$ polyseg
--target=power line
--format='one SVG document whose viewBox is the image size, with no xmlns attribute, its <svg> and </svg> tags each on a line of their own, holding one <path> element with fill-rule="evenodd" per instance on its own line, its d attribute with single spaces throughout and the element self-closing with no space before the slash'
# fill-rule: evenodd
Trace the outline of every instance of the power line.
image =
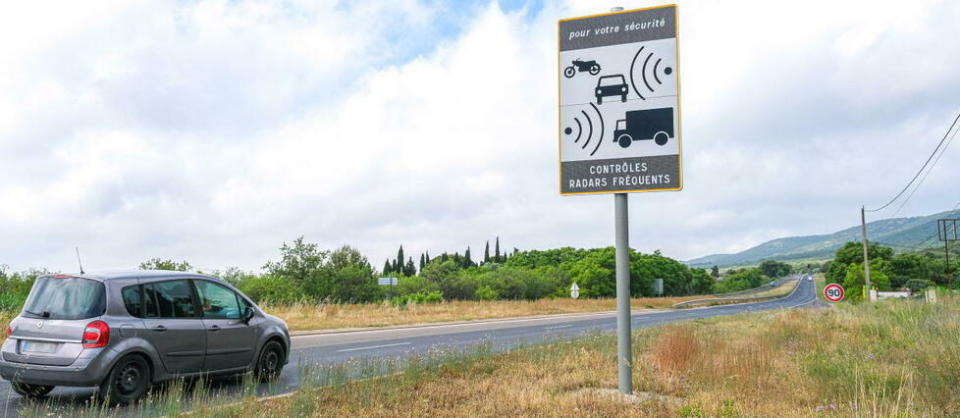
<svg viewBox="0 0 960 418">
<path fill-rule="evenodd" d="M 960 118 L 960 112 L 958 114 L 937 146 L 930 155 L 923 165 L 902 190 L 898 193 L 889 201 L 881 207 L 874 209 L 863 209 L 868 212 L 877 212 L 883 210 L 889 206 L 902 196 L 918 178 L 923 171 L 924 171 L 947 140 Z"/>
<path fill-rule="evenodd" d="M 933 162 L 933 163 L 913 189 L 903 202 L 890 217 L 893 218 L 902 210 L 921 186 L 945 153 L 946 150 L 956 137 L 960 129 L 957 129 L 951 136 Z"/>
</svg>

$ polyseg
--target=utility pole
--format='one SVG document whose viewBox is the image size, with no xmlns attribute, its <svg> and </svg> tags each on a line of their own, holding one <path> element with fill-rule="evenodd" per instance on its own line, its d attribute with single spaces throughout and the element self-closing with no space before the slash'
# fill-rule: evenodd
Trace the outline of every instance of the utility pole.
<svg viewBox="0 0 960 418">
<path fill-rule="evenodd" d="M 945 271 L 947 278 L 947 287 L 949 290 L 952 286 L 953 272 L 950 265 L 949 248 L 949 242 L 958 240 L 957 223 L 960 219 L 940 219 L 938 222 L 938 233 L 940 240 L 944 241 L 945 257 Z"/>
<path fill-rule="evenodd" d="M 945 267 L 947 278 L 947 288 L 950 289 L 952 285 L 952 279 L 953 275 L 951 270 L 949 254 L 949 249 L 948 245 L 950 240 L 944 240 L 945 250 Z"/>
<path fill-rule="evenodd" d="M 862 205 L 861 210 L 862 241 L 864 264 L 865 282 L 867 290 L 867 299 L 869 302 L 869 291 L 871 287 L 870 274 L 868 252 L 868 245 L 867 230 L 865 220 L 865 207 Z"/>
</svg>

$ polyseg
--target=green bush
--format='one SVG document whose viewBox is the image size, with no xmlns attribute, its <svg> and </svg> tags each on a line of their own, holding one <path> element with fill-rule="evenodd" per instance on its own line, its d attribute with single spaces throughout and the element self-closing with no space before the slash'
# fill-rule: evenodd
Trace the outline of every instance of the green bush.
<svg viewBox="0 0 960 418">
<path fill-rule="evenodd" d="M 417 304 L 438 303 L 443 302 L 443 296 L 438 290 L 426 293 L 418 293 L 396 296 L 391 299 L 391 304 L 398 307 L 404 307 L 410 304 Z"/>
<path fill-rule="evenodd" d="M 264 275 L 262 276 L 254 276 L 246 278 L 240 285 L 239 289 L 245 294 L 257 302 L 286 303 L 291 303 L 302 300 L 304 297 L 303 292 L 292 282 L 283 278 L 271 275 Z"/>
<path fill-rule="evenodd" d="M 499 293 L 488 285 L 484 285 L 477 289 L 475 293 L 477 299 L 487 301 L 491 300 L 495 300 L 499 298 Z"/>
<path fill-rule="evenodd" d="M 715 287 L 718 293 L 722 293 L 733 292 L 755 288 L 760 286 L 769 281 L 771 279 L 766 276 L 757 268 L 751 268 L 738 271 L 728 275 L 717 283 Z"/>
</svg>

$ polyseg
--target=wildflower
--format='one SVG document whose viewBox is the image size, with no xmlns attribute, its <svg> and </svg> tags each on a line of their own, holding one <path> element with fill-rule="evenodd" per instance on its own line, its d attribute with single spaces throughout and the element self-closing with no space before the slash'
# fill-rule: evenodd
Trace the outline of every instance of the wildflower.
<svg viewBox="0 0 960 418">
<path fill-rule="evenodd" d="M 817 412 L 821 412 L 824 411 L 825 407 L 822 405 L 820 405 L 815 408 L 816 413 Z"/>
<path fill-rule="evenodd" d="M 829 403 L 829 407 L 832 409 L 837 409 L 836 405 L 831 403 L 830 405 Z"/>
</svg>

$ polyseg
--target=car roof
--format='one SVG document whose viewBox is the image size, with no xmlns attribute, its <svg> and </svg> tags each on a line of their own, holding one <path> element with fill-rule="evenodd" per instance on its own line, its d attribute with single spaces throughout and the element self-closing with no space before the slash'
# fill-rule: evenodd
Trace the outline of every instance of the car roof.
<svg viewBox="0 0 960 418">
<path fill-rule="evenodd" d="M 44 276 L 66 276 L 90 279 L 100 281 L 105 281 L 136 278 L 145 279 L 164 278 L 168 277 L 187 278 L 197 278 L 214 279 L 219 280 L 214 277 L 195 273 L 177 271 L 159 270 L 119 270 L 117 271 L 90 272 L 79 274 L 50 274 Z"/>
</svg>

